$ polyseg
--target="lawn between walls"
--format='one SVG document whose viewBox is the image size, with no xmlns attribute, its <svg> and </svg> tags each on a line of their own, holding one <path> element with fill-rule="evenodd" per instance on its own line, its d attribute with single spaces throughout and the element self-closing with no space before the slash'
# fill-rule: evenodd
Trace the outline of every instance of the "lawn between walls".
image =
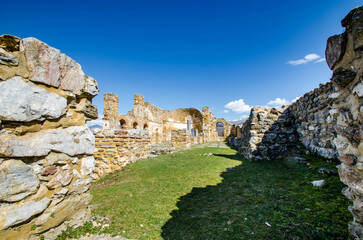
<svg viewBox="0 0 363 240">
<path fill-rule="evenodd" d="M 109 228 L 93 227 L 91 223 L 76 229 L 69 229 L 57 239 L 75 238 L 88 233 L 117 235 L 134 239 L 168 239 L 172 240 L 183 239 L 324 239 L 348 239 L 347 223 L 352 219 L 347 209 L 349 203 L 340 191 L 345 186 L 340 181 L 338 176 L 328 176 L 319 174 L 315 167 L 321 164 L 326 168 L 335 169 L 336 163 L 328 163 L 321 159 L 310 157 L 312 163 L 308 168 L 306 164 L 280 160 L 250 162 L 237 155 L 235 150 L 219 148 L 195 148 L 175 153 L 138 161 L 128 166 L 123 170 L 105 177 L 94 183 L 91 192 L 93 196 L 92 214 L 110 218 Z M 313 187 L 311 181 L 323 179 L 328 183 L 324 188 Z M 206 157 L 205 153 L 214 153 Z"/>
</svg>

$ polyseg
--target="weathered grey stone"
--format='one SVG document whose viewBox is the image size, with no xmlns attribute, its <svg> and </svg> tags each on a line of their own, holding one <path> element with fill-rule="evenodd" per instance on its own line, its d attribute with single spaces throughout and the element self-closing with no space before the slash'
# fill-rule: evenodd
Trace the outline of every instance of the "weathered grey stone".
<svg viewBox="0 0 363 240">
<path fill-rule="evenodd" d="M 44 211 L 49 205 L 51 200 L 48 198 L 44 198 L 43 200 L 37 201 L 33 201 L 25 202 L 21 204 L 13 205 L 7 206 L 9 207 L 0 208 L 0 230 L 6 229 L 7 228 L 21 223 L 26 221 L 31 218 L 31 217 L 40 213 Z"/>
<path fill-rule="evenodd" d="M 62 171 L 49 182 L 48 182 L 46 186 L 50 189 L 54 189 L 63 186 L 63 187 L 69 185 L 73 178 L 73 172 L 70 168 L 69 170 Z"/>
<path fill-rule="evenodd" d="M 324 187 L 326 184 L 325 180 L 315 180 L 317 181 L 313 181 L 311 182 L 314 187 Z"/>
<path fill-rule="evenodd" d="M 21 157 L 44 156 L 48 155 L 51 151 L 62 152 L 72 156 L 80 154 L 93 154 L 94 150 L 94 136 L 87 126 L 73 126 L 65 129 L 60 128 L 37 132 L 38 133 L 29 133 L 22 136 L 8 135 L 0 138 L 0 156 L 13 157 Z"/>
<path fill-rule="evenodd" d="M 357 94 L 359 98 L 360 97 L 363 97 L 363 83 L 358 83 L 360 84 L 357 84 L 353 90 L 353 92 Z"/>
<path fill-rule="evenodd" d="M 94 171 L 95 165 L 95 160 L 93 156 L 88 156 L 81 159 L 81 170 L 80 168 L 81 175 L 85 176 L 90 174 Z"/>
<path fill-rule="evenodd" d="M 335 64 L 336 63 L 341 60 L 345 53 L 346 45 L 346 36 L 343 32 L 343 34 L 337 35 L 332 36 L 328 38 L 327 43 L 325 54 L 326 61 L 330 69 L 334 69 L 333 68 Z"/>
<path fill-rule="evenodd" d="M 82 90 L 85 86 L 85 75 L 80 65 L 75 61 L 69 57 L 64 54 L 60 54 L 59 58 L 61 75 L 60 78 L 60 87 L 65 90 L 71 91 L 79 96 L 82 92 Z"/>
<path fill-rule="evenodd" d="M 3 162 L 0 166 L 0 201 L 13 202 L 21 200 L 30 195 L 36 192 L 39 186 L 39 180 L 33 171 L 31 167 L 19 160 L 10 160 Z"/>
<path fill-rule="evenodd" d="M 60 83 L 60 76 L 59 59 L 60 51 L 35 38 L 23 38 L 20 43 L 20 50 L 24 51 L 26 59 L 29 72 L 29 79 L 35 82 L 43 83 L 44 84 L 55 87 L 59 87 Z"/>
<path fill-rule="evenodd" d="M 11 55 L 2 53 L 0 51 L 0 64 L 10 66 L 18 66 L 19 62 L 17 58 Z"/>
<path fill-rule="evenodd" d="M 84 113 L 85 116 L 92 119 L 97 119 L 98 117 L 97 106 L 93 105 L 92 104 L 88 99 L 84 98 L 77 104 L 77 106 L 76 110 L 79 112 Z"/>
<path fill-rule="evenodd" d="M 57 94 L 49 92 L 44 89 L 39 87 L 32 83 L 24 81 L 21 77 L 14 77 L 4 82 L 0 82 L 0 102 L 1 106 L 0 111 L 0 119 L 4 120 L 21 121 L 25 121 L 27 122 L 35 120 L 54 119 L 58 118 L 66 112 L 67 106 L 67 100 Z"/>
<path fill-rule="evenodd" d="M 339 68 L 335 70 L 334 69 L 333 75 L 331 79 L 332 82 L 339 87 L 344 87 L 350 83 L 351 81 L 355 79 L 356 75 L 356 73 L 348 69 Z"/>
<path fill-rule="evenodd" d="M 83 91 L 83 93 L 89 96 L 95 96 L 97 95 L 99 91 L 97 81 L 91 77 L 87 76 L 85 76 L 85 85 Z"/>
<path fill-rule="evenodd" d="M 88 179 L 77 179 L 71 186 L 71 190 L 70 188 L 69 194 L 81 194 L 87 191 L 90 187 L 91 182 L 92 182 L 91 178 L 86 178 Z"/>
</svg>

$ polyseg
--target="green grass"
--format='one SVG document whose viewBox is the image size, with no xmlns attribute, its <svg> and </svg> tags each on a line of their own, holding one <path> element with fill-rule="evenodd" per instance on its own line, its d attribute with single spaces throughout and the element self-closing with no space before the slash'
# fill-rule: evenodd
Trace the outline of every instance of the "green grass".
<svg viewBox="0 0 363 240">
<path fill-rule="evenodd" d="M 237 155 L 235 150 L 216 148 L 193 149 L 140 161 L 126 167 L 124 170 L 108 176 L 94 183 L 91 192 L 93 196 L 92 214 L 111 218 L 110 227 L 103 229 L 93 229 L 90 225 L 73 230 L 70 229 L 58 239 L 81 235 L 85 232 L 102 232 L 137 239 L 184 239 L 344 239 L 348 239 L 347 223 L 352 219 L 347 209 L 349 203 L 341 193 L 343 185 L 337 176 L 323 176 L 314 169 L 302 164 L 284 161 L 250 162 Z M 324 179 L 329 183 L 323 188 L 316 188 L 311 185 L 310 181 Z M 324 167 L 334 169 L 335 164 L 323 162 Z M 204 156 L 204 154 L 212 151 L 213 156 Z M 317 160 L 311 156 L 311 161 Z"/>
</svg>

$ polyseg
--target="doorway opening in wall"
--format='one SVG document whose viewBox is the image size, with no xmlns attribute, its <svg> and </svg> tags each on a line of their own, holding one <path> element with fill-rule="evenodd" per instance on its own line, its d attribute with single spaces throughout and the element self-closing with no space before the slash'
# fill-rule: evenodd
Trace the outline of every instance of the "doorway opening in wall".
<svg viewBox="0 0 363 240">
<path fill-rule="evenodd" d="M 133 129 L 137 129 L 138 125 L 137 121 L 136 123 L 135 121 L 133 124 Z"/>
<path fill-rule="evenodd" d="M 126 127 L 126 121 L 123 119 L 121 119 L 120 122 L 120 127 L 121 129 L 125 129 Z"/>
<path fill-rule="evenodd" d="M 148 129 L 148 125 L 146 124 L 144 124 L 143 129 L 146 130 Z"/>
<path fill-rule="evenodd" d="M 216 125 L 216 129 L 218 134 L 218 137 L 224 137 L 224 124 L 220 122 L 219 121 Z"/>
</svg>

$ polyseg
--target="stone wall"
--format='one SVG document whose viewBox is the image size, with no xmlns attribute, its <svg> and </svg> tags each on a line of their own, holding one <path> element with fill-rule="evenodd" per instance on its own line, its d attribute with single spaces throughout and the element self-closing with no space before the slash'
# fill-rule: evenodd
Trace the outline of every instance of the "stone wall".
<svg viewBox="0 0 363 240">
<path fill-rule="evenodd" d="M 240 153 L 250 160 L 258 160 L 283 157 L 287 152 L 289 148 L 294 147 L 297 137 L 307 148 L 316 153 L 327 158 L 339 157 L 341 163 L 338 167 L 340 178 L 348 186 L 343 191 L 344 195 L 354 203 L 349 209 L 355 220 L 349 223 L 349 231 L 358 239 L 363 239 L 363 185 L 362 181 L 363 169 L 363 145 L 361 141 L 363 137 L 363 37 L 363 6 L 351 11 L 342 21 L 342 26 L 347 29 L 344 33 L 330 37 L 327 42 L 326 57 L 328 65 L 334 72 L 330 82 L 321 85 L 312 91 L 307 93 L 291 105 L 281 110 L 272 109 L 263 107 L 256 107 L 252 109 L 249 119 L 244 124 L 241 129 L 241 138 L 230 139 L 230 144 L 238 148 Z"/>
<path fill-rule="evenodd" d="M 297 139 L 294 125 L 292 121 L 290 110 L 289 108 L 280 110 L 275 108 L 261 107 L 255 107 L 251 109 L 249 118 L 243 125 L 241 129 L 241 136 L 238 141 L 232 138 L 230 142 L 231 145 L 238 148 L 240 154 L 244 155 L 246 158 L 254 161 L 259 160 L 268 160 L 272 158 L 277 159 L 283 157 L 287 154 L 289 148 L 295 146 Z"/>
<path fill-rule="evenodd" d="M 34 38 L 21 39 L 10 35 L 1 35 L 0 40 L 0 195 L 0 234 L 2 239 L 39 239 L 39 235 L 44 235 L 46 239 L 52 239 L 68 226 L 77 226 L 83 224 L 90 216 L 89 204 L 91 199 L 89 191 L 94 164 L 93 155 L 95 138 L 84 122 L 97 118 L 97 109 L 91 102 L 93 97 L 98 93 L 97 82 L 84 74 L 79 64 L 56 49 Z"/>
<path fill-rule="evenodd" d="M 332 82 L 327 82 L 329 83 L 322 84 L 317 88 L 301 97 L 289 107 L 296 123 L 296 126 L 300 141 L 311 151 L 327 158 L 332 158 L 337 157 L 336 150 L 333 139 L 336 135 L 335 126 L 337 122 L 337 117 L 339 114 L 337 110 L 333 109 L 333 104 L 339 104 L 339 94 Z"/>
<path fill-rule="evenodd" d="M 342 21 L 342 26 L 347 29 L 344 33 L 330 37 L 327 42 L 326 55 L 327 62 L 329 66 L 333 71 L 331 81 L 337 89 L 338 95 L 331 108 L 337 116 L 336 124 L 335 128 L 336 136 L 333 140 L 339 156 L 341 163 L 338 167 L 340 179 L 348 186 L 343 191 L 344 195 L 353 202 L 353 206 L 350 206 L 349 209 L 355 219 L 349 223 L 349 231 L 358 239 L 363 239 L 363 185 L 362 181 L 363 171 L 363 145 L 362 141 L 363 137 L 363 7 L 359 7 L 351 11 Z"/>
<path fill-rule="evenodd" d="M 97 150 L 94 155 L 95 156 L 96 164 L 94 173 L 92 176 L 94 179 L 98 179 L 103 176 L 121 169 L 128 164 L 136 161 L 142 159 L 149 157 L 151 141 L 150 137 L 149 132 L 142 130 L 115 130 L 111 131 L 104 131 L 99 133 L 95 135 L 96 141 L 96 146 Z"/>
<path fill-rule="evenodd" d="M 171 140 L 172 146 L 178 149 L 186 149 L 191 147 L 191 137 L 187 131 L 188 130 L 173 130 L 171 133 Z"/>
</svg>

